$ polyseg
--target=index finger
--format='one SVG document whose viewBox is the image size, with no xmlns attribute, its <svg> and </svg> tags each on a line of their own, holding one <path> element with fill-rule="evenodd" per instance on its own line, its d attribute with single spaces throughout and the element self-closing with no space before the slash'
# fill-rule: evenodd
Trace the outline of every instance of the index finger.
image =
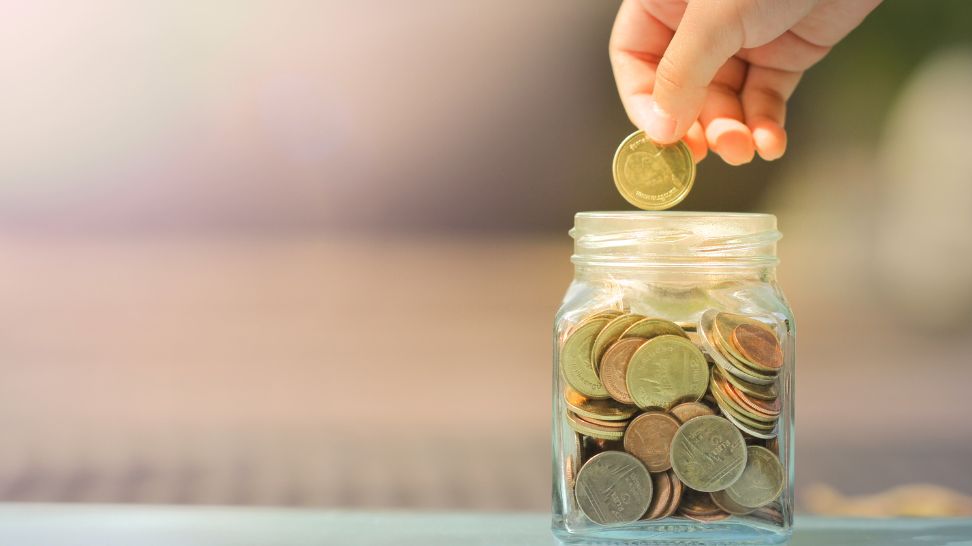
<svg viewBox="0 0 972 546">
<path fill-rule="evenodd" d="M 614 25 L 609 46 L 609 52 L 615 79 L 622 103 L 632 123 L 644 130 L 651 120 L 650 114 L 653 104 L 652 96 L 658 63 L 662 57 L 673 35 L 673 31 L 643 8 L 638 0 L 624 0 L 620 7 Z"/>
</svg>

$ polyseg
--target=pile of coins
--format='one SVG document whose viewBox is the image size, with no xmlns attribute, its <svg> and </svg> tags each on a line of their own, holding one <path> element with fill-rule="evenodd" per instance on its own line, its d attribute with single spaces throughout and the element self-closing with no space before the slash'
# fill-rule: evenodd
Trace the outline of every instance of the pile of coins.
<svg viewBox="0 0 972 546">
<path fill-rule="evenodd" d="M 777 380 L 783 365 L 782 347 L 773 329 L 755 318 L 713 310 L 704 312 L 697 326 L 615 310 L 592 312 L 567 333 L 560 350 L 560 372 L 567 386 L 564 391 L 565 418 L 577 441 L 574 457 L 568 457 L 567 477 L 579 509 L 594 523 L 610 525 L 681 516 L 705 523 L 757 511 L 771 517 L 776 510 L 772 505 L 784 488 L 784 473 L 775 439 L 781 410 Z"/>
</svg>

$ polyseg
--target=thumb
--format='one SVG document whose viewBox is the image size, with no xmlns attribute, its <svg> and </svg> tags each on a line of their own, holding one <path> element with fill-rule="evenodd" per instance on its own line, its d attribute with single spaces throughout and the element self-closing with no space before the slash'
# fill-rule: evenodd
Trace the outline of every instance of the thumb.
<svg viewBox="0 0 972 546">
<path fill-rule="evenodd" d="M 722 65 L 743 46 L 744 34 L 741 16 L 742 0 L 729 0 L 713 2 L 689 2 L 671 41 L 657 66 L 650 107 L 644 110 L 644 129 L 651 139 L 661 143 L 671 143 L 681 139 L 699 115 L 706 97 L 708 86 Z"/>
</svg>

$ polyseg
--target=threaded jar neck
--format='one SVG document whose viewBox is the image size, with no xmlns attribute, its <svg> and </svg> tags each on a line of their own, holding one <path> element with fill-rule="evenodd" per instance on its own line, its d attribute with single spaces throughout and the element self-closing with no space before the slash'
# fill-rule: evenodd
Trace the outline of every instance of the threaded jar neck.
<svg viewBox="0 0 972 546">
<path fill-rule="evenodd" d="M 782 235 L 776 228 L 776 217 L 768 214 L 692 212 L 659 212 L 631 211 L 627 212 L 582 212 L 575 215 L 575 226 L 569 233 L 575 240 L 572 261 L 579 269 L 618 268 L 677 269 L 723 271 L 730 269 L 773 269 L 777 265 L 776 244 Z"/>
</svg>

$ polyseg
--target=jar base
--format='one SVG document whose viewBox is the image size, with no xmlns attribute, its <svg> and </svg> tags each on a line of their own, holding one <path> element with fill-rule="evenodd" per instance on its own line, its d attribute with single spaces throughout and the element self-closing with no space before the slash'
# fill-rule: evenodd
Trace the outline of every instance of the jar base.
<svg viewBox="0 0 972 546">
<path fill-rule="evenodd" d="M 552 526 L 552 531 L 559 544 L 609 545 L 624 545 L 629 546 L 682 544 L 705 545 L 760 545 L 785 543 L 791 538 L 792 530 L 771 526 L 764 527 L 744 522 L 728 520 L 703 524 L 685 519 L 662 521 L 646 521 L 614 528 L 592 524 L 587 524 L 578 529 L 568 529 L 563 523 L 555 519 Z"/>
</svg>

